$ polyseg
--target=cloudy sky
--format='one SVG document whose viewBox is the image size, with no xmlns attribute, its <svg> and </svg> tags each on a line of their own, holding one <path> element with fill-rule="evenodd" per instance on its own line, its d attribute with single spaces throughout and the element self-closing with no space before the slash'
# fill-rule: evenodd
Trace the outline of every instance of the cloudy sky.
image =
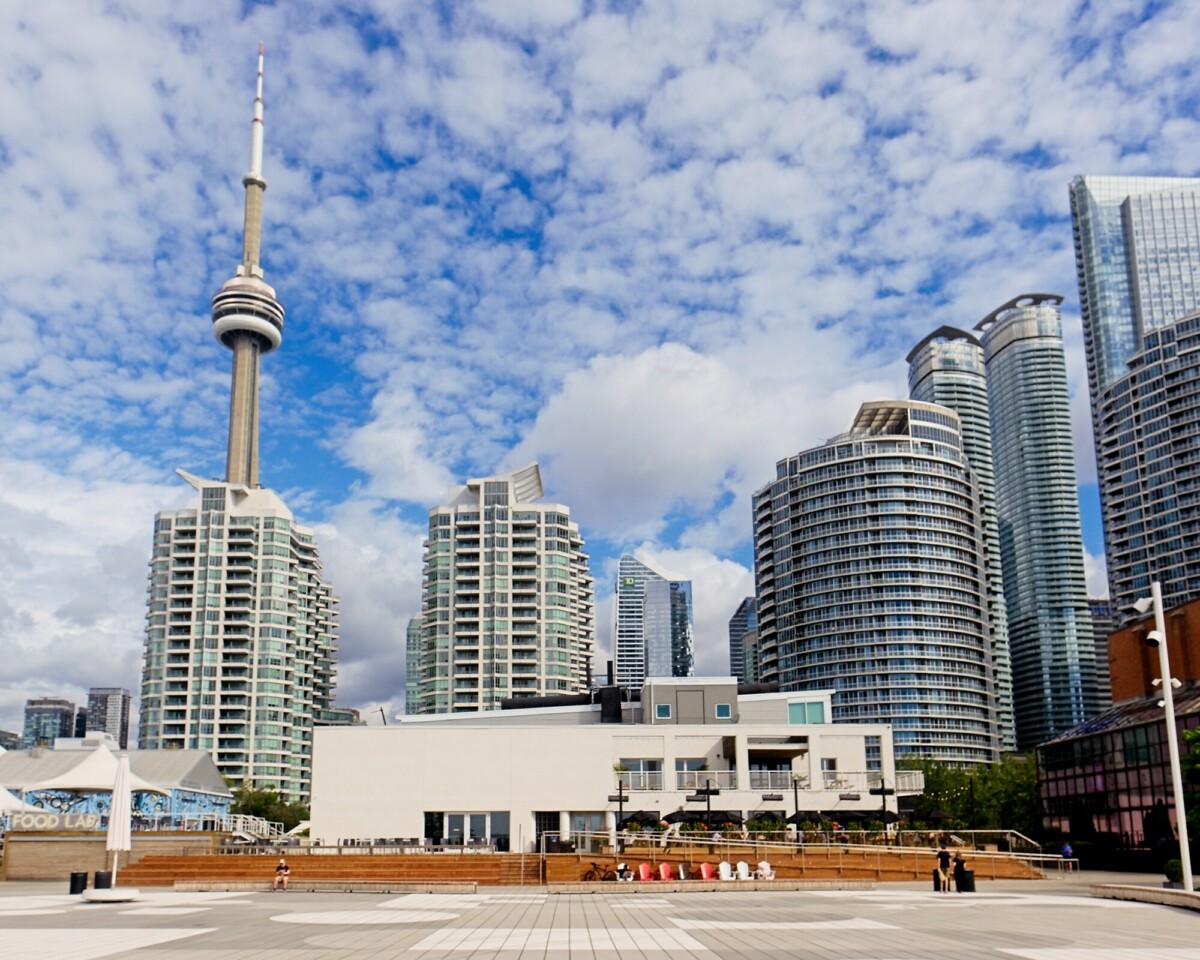
<svg viewBox="0 0 1200 960">
<path fill-rule="evenodd" d="M 175 467 L 214 477 L 223 473 L 230 355 L 212 339 L 208 299 L 237 263 L 257 42 L 267 43 L 264 269 L 288 311 L 283 348 L 264 360 L 262 476 L 319 535 L 328 574 L 342 600 L 340 703 L 369 710 L 401 708 L 404 624 L 418 609 L 424 515 L 454 481 L 540 460 L 549 498 L 569 505 L 588 541 L 598 585 L 603 669 L 615 558 L 624 550 L 695 585 L 700 672 L 726 672 L 726 620 L 752 587 L 749 494 L 771 478 L 775 461 L 845 430 L 861 401 L 906 395 L 904 354 L 937 325 L 969 326 L 1020 292 L 1062 292 L 1092 590 L 1104 588 L 1066 188 L 1076 173 L 1196 175 L 1198 4 L 1160 2 L 853 2 L 513 0 L 253 4 L 250 0 L 7 1 L 0 12 L 0 729 L 19 729 L 24 699 L 47 694 L 82 699 L 89 684 L 137 687 L 153 513 L 189 502 Z"/>
</svg>

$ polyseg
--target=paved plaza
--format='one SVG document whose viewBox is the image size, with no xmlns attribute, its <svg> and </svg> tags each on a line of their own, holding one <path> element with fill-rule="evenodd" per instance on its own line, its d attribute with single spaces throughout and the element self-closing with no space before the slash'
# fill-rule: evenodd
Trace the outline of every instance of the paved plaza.
<svg viewBox="0 0 1200 960">
<path fill-rule="evenodd" d="M 1087 882 L 1157 882 L 1157 878 L 1091 874 L 1048 881 L 987 883 L 978 894 L 938 894 L 915 884 L 882 885 L 873 891 L 657 893 L 612 892 L 602 895 L 553 895 L 537 888 L 491 888 L 475 894 L 427 894 L 179 893 L 164 889 L 144 890 L 137 903 L 89 904 L 64 892 L 65 884 L 0 883 L 0 959 L 11 960 L 334 960 L 381 958 L 405 960 L 474 960 L 532 958 L 559 960 L 800 957 L 821 960 L 958 960 L 1200 960 L 1200 913 L 1174 908 L 1088 898 Z"/>
</svg>

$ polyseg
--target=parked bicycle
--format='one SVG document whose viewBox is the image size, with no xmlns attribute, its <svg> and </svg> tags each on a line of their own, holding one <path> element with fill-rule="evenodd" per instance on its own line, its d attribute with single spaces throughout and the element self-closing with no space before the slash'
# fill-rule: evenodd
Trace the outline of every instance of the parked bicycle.
<svg viewBox="0 0 1200 960">
<path fill-rule="evenodd" d="M 587 882 L 614 881 L 618 878 L 616 873 L 606 865 L 600 864 L 596 862 L 591 862 L 591 867 L 583 873 L 582 881 Z"/>
</svg>

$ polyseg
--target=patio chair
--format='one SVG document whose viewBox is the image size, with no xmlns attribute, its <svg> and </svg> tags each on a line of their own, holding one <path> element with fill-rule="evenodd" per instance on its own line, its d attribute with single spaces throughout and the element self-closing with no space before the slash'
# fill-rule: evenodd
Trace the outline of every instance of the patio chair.
<svg viewBox="0 0 1200 960">
<path fill-rule="evenodd" d="M 775 880 L 775 872 L 767 860 L 759 861 L 757 873 L 759 879 L 768 880 Z"/>
<path fill-rule="evenodd" d="M 721 861 L 718 867 L 719 877 L 720 881 L 731 881 L 735 879 L 734 869 L 728 861 Z"/>
<path fill-rule="evenodd" d="M 638 866 L 638 881 L 654 881 L 654 872 L 651 864 L 644 862 Z"/>
<path fill-rule="evenodd" d="M 688 864 L 680 863 L 678 867 L 678 879 L 681 881 L 685 881 L 689 879 Z"/>
<path fill-rule="evenodd" d="M 661 881 L 670 882 L 675 879 L 671 865 L 668 863 L 664 862 L 659 864 L 659 878 Z"/>
<path fill-rule="evenodd" d="M 752 879 L 753 877 L 749 864 L 745 861 L 739 861 L 736 868 L 738 880 L 747 881 Z"/>
<path fill-rule="evenodd" d="M 700 866 L 700 879 L 707 881 L 712 881 L 717 879 L 717 871 L 713 864 L 704 861 Z"/>
</svg>

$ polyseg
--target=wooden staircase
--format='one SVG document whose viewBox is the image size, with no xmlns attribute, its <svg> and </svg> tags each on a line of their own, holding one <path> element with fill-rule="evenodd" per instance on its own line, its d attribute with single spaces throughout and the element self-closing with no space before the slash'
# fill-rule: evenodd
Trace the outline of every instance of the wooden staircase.
<svg viewBox="0 0 1200 960">
<path fill-rule="evenodd" d="M 698 877 L 700 863 L 744 859 L 754 864 L 760 859 L 769 860 L 779 880 L 861 879 L 885 882 L 929 880 L 937 860 L 929 850 L 834 846 L 805 848 L 800 851 L 763 850 L 753 851 L 690 849 L 629 848 L 618 858 L 610 854 L 547 854 L 543 877 L 539 855 L 463 853 L 367 855 L 329 852 L 316 853 L 297 848 L 287 852 L 292 882 L 323 881 L 476 883 L 481 886 L 535 886 L 545 883 L 571 883 L 580 881 L 594 863 L 605 869 L 614 869 L 619 858 L 634 868 L 646 861 L 656 870 L 660 862 L 688 864 L 691 877 Z M 278 857 L 271 855 L 204 855 L 148 856 L 120 870 L 121 883 L 136 886 L 171 886 L 177 881 L 214 881 L 270 884 Z M 992 879 L 1036 879 L 1042 875 L 1026 862 L 1008 857 L 973 852 L 965 856 L 979 883 Z"/>
</svg>

